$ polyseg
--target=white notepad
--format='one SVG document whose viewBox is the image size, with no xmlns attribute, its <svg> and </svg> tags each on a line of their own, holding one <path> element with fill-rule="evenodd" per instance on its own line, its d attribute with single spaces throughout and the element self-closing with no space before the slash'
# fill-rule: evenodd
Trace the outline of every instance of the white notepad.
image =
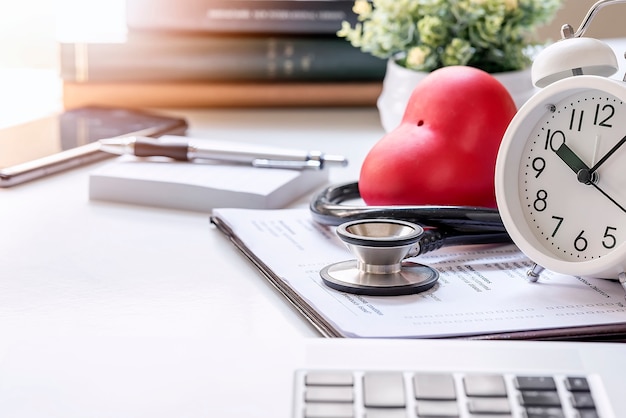
<svg viewBox="0 0 626 418">
<path fill-rule="evenodd" d="M 303 170 L 260 168 L 242 165 L 216 164 L 205 162 L 179 162 L 168 160 L 144 160 L 129 156 L 124 156 L 90 173 L 89 186 L 90 199 L 196 211 L 209 211 L 217 207 L 271 209 L 284 207 L 305 194 L 325 185 L 328 180 L 328 170 L 307 169 Z"/>
</svg>

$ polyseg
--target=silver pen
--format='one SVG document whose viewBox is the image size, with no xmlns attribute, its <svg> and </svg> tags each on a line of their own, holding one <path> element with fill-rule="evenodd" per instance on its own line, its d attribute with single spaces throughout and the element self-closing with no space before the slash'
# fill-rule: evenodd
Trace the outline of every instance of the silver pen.
<svg viewBox="0 0 626 418">
<path fill-rule="evenodd" d="M 151 157 L 160 156 L 182 161 L 188 161 L 200 159 L 231 163 L 248 164 L 256 167 L 301 169 L 308 168 L 322 169 L 329 165 L 347 165 L 347 159 L 340 155 L 327 154 L 320 151 L 312 151 L 300 150 L 224 141 L 201 140 L 185 139 L 181 136 L 169 141 L 147 137 L 131 136 L 103 139 L 99 141 L 101 151 L 117 155 L 133 155 L 141 157 Z"/>
</svg>

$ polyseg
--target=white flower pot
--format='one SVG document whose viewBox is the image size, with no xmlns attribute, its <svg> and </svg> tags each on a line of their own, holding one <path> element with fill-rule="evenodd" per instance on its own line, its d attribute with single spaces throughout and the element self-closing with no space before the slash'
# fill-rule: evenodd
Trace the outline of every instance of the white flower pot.
<svg viewBox="0 0 626 418">
<path fill-rule="evenodd" d="M 387 133 L 399 125 L 410 96 L 416 85 L 430 73 L 410 70 L 399 65 L 392 59 L 388 61 L 381 94 L 378 99 L 377 104 L 383 128 Z M 508 89 L 518 108 L 536 92 L 536 88 L 532 85 L 530 68 L 523 70 L 491 74 L 497 79 Z"/>
</svg>

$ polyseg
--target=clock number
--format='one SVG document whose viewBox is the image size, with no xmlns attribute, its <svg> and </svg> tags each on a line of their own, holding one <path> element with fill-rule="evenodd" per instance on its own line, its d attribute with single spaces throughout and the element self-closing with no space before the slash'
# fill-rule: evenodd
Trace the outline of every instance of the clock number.
<svg viewBox="0 0 626 418">
<path fill-rule="evenodd" d="M 563 217 L 553 216 L 551 218 L 557 220 L 557 224 L 551 236 L 552 237 L 554 237 L 556 234 L 562 223 L 564 219 Z"/>
<path fill-rule="evenodd" d="M 577 251 L 582 252 L 586 250 L 587 249 L 588 243 L 587 239 L 583 237 L 583 235 L 585 231 L 583 229 L 574 241 L 574 247 Z"/>
<path fill-rule="evenodd" d="M 534 200 L 533 206 L 536 211 L 540 212 L 544 211 L 547 207 L 547 193 L 545 190 L 541 189 L 537 192 L 535 202 Z"/>
<path fill-rule="evenodd" d="M 538 178 L 545 168 L 546 164 L 544 159 L 540 157 L 537 157 L 533 159 L 532 164 L 532 168 L 537 172 L 534 178 Z"/>
<path fill-rule="evenodd" d="M 559 130 L 553 132 L 553 134 L 550 129 L 547 132 L 545 144 L 544 149 L 546 150 L 550 149 L 555 153 L 564 142 L 565 144 L 565 136 L 563 132 Z M 555 145 L 555 141 L 559 141 L 556 143 Z"/>
<path fill-rule="evenodd" d="M 610 249 L 615 247 L 617 241 L 616 238 L 611 232 L 617 230 L 617 228 L 608 226 L 607 227 L 604 234 L 604 238 L 602 242 L 602 244 L 605 248 Z"/>
<path fill-rule="evenodd" d="M 576 109 L 572 107 L 572 114 L 570 120 L 569 130 L 573 130 L 575 126 L 576 118 Z M 581 131 L 584 112 L 584 111 L 581 110 L 578 119 L 577 127 L 577 131 Z M 596 119 L 597 117 L 597 111 L 596 113 Z"/>
<path fill-rule="evenodd" d="M 612 105 L 608 104 L 604 105 L 600 110 L 600 104 L 597 104 L 595 114 L 594 121 L 594 125 L 598 125 L 604 127 L 612 127 L 612 124 L 607 123 L 614 115 L 615 109 Z M 598 123 L 598 119 L 601 115 L 600 114 L 601 110 L 602 112 L 606 112 L 609 114 L 604 119 L 599 122 Z"/>
</svg>

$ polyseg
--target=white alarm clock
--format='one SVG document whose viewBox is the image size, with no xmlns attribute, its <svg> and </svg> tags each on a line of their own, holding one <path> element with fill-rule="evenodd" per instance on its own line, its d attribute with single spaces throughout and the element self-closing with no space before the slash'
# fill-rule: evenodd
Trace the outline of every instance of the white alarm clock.
<svg viewBox="0 0 626 418">
<path fill-rule="evenodd" d="M 543 268 L 568 275 L 617 279 L 626 287 L 626 82 L 608 78 L 618 70 L 617 60 L 611 48 L 599 40 L 580 37 L 597 9 L 597 4 L 575 34 L 567 24 L 563 28 L 563 39 L 543 50 L 535 59 L 532 70 L 533 83 L 542 88 L 521 107 L 511 122 L 503 138 L 497 159 L 495 181 L 497 202 L 503 222 L 514 243 L 536 264 L 529 273 L 529 278 L 535 281 Z"/>
</svg>

